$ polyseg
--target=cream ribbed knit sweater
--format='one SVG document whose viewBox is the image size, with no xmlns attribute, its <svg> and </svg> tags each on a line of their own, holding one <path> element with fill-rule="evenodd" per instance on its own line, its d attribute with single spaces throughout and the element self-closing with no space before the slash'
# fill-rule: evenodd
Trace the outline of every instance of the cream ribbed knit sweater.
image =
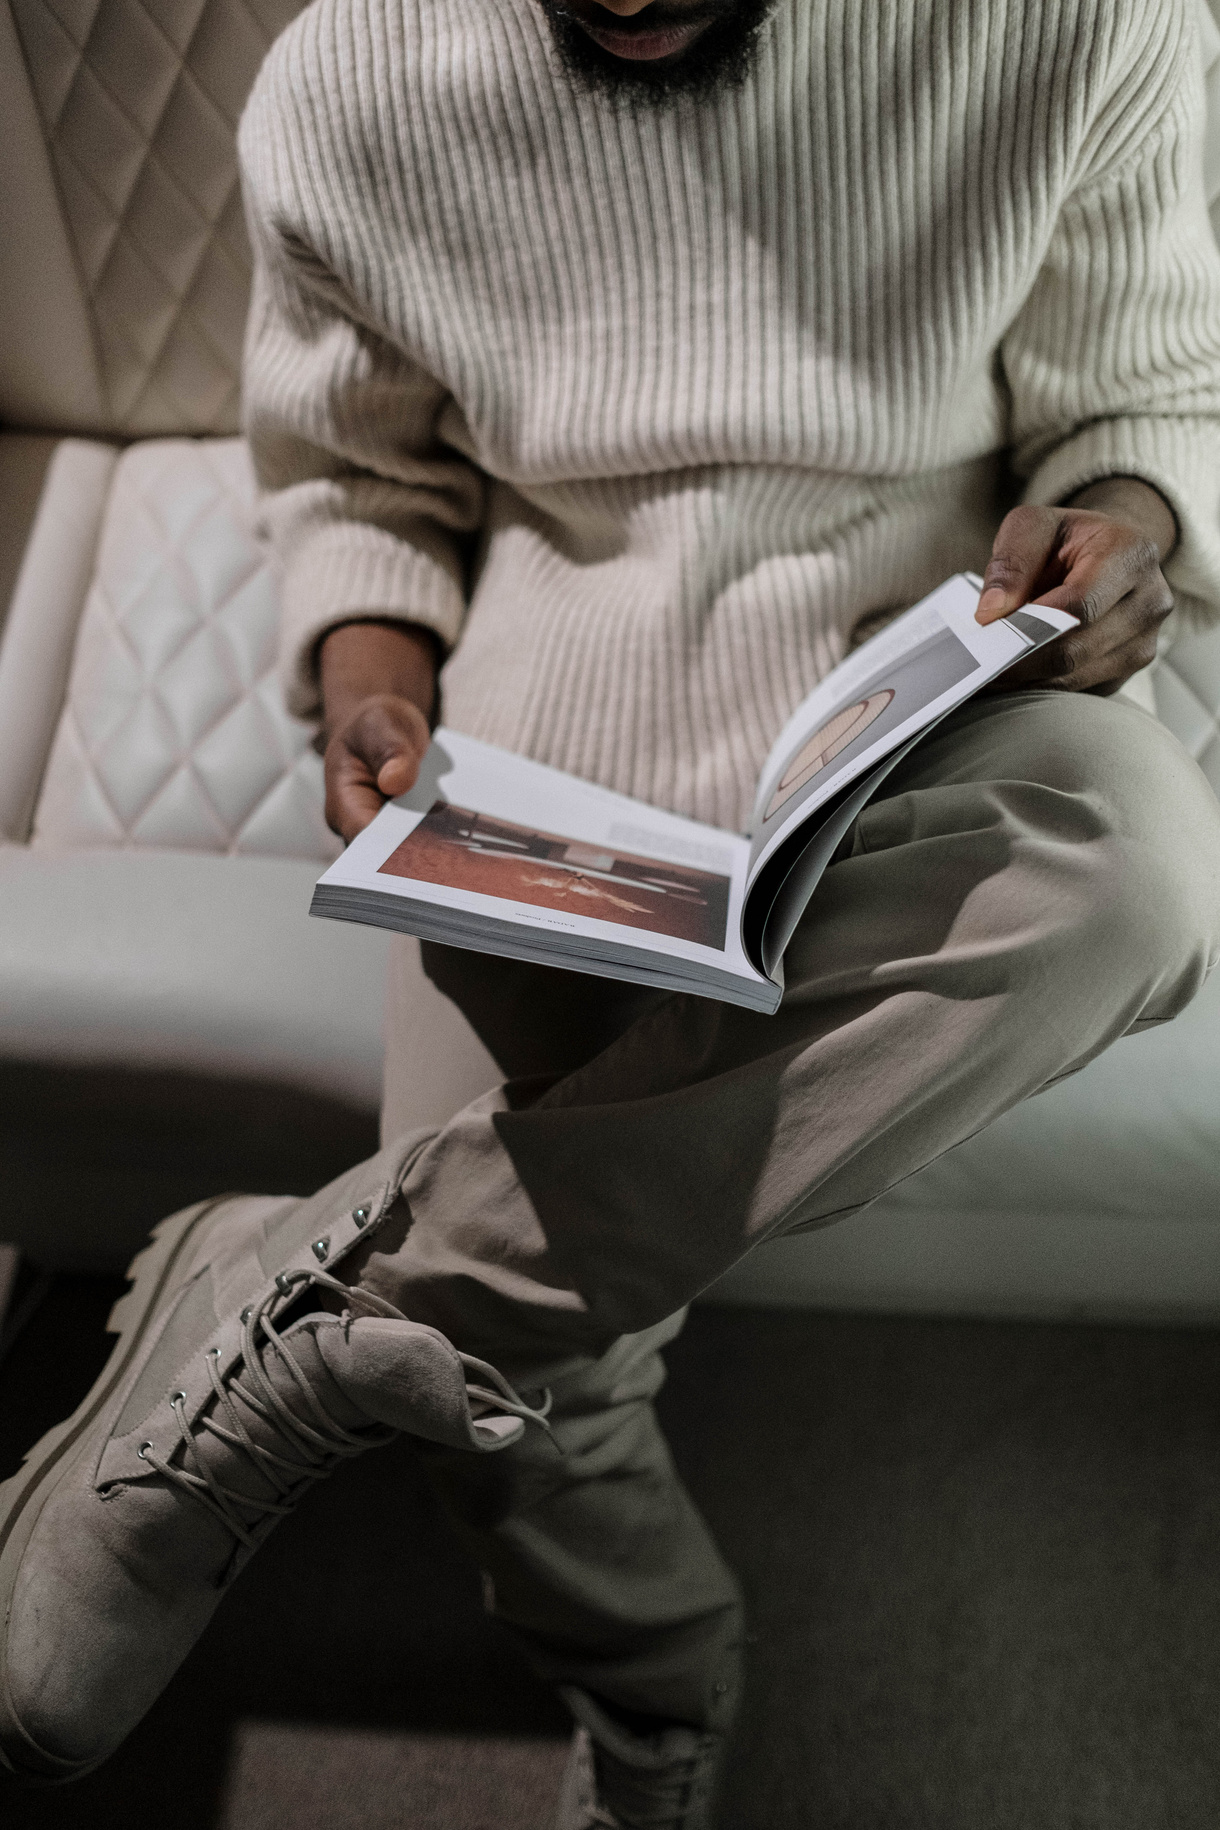
<svg viewBox="0 0 1220 1830">
<path fill-rule="evenodd" d="M 317 0 L 272 49 L 240 137 L 258 271 L 246 377 L 248 426 L 284 571 L 286 662 L 295 709 L 316 711 L 313 647 L 327 625 L 362 610 L 425 622 L 458 647 L 445 676 L 445 718 L 456 727 L 679 811 L 732 826 L 745 820 L 759 763 L 791 707 L 841 655 L 857 618 L 912 601 L 953 570 L 984 565 L 1002 508 L 1018 492 L 1053 502 L 1102 474 L 1139 474 L 1172 500 L 1183 530 L 1171 577 L 1181 600 L 1220 604 L 1220 263 L 1207 226 L 1198 166 L 1202 103 L 1193 0 L 780 0 L 748 84 L 707 103 L 632 114 L 570 88 L 533 0 Z"/>
</svg>

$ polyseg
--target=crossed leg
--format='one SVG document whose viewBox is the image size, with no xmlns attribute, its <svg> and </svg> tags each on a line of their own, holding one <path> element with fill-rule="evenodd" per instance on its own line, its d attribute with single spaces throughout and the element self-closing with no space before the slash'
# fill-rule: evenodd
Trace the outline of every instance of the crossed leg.
<svg viewBox="0 0 1220 1830">
<path fill-rule="evenodd" d="M 691 1297 L 766 1238 L 830 1222 L 863 1206 L 1020 1100 L 1083 1066 L 1123 1033 L 1176 1016 L 1198 989 L 1220 950 L 1220 808 L 1197 768 L 1156 721 L 1123 702 L 1041 691 L 974 702 L 915 751 L 863 815 L 822 885 L 786 956 L 786 999 L 771 1019 L 692 997 L 661 995 L 444 949 L 427 949 L 428 974 L 463 1009 L 509 1079 L 461 1113 L 417 1156 L 392 1216 L 347 1274 L 525 1384 L 551 1384 L 563 1457 L 533 1436 L 487 1463 L 440 1449 L 427 1454 L 469 1548 L 494 1578 L 498 1612 L 523 1635 L 540 1670 L 629 1709 L 711 1727 L 732 1690 L 739 1615 L 734 1586 L 671 1466 L 650 1405 L 661 1374 L 655 1353 Z"/>
</svg>

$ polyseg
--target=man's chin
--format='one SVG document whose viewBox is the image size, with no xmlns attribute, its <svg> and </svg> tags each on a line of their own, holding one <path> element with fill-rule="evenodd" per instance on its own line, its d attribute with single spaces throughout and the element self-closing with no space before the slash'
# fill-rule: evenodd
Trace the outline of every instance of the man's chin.
<svg viewBox="0 0 1220 1830">
<path fill-rule="evenodd" d="M 716 16 L 685 43 L 676 38 L 672 50 L 664 47 L 665 32 L 620 34 L 609 28 L 595 36 L 558 0 L 540 0 L 566 72 L 583 88 L 632 105 L 658 104 L 681 96 L 702 99 L 743 83 L 753 63 L 759 35 L 777 0 L 743 0 Z M 623 39 L 652 39 L 661 55 L 626 55 Z M 640 51 L 655 47 L 641 43 Z"/>
</svg>

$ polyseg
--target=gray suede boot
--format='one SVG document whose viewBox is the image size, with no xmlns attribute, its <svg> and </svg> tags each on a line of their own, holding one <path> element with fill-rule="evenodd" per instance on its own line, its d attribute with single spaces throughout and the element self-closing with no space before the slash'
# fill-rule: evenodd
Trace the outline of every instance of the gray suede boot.
<svg viewBox="0 0 1220 1830">
<path fill-rule="evenodd" d="M 348 1458 L 404 1432 L 477 1452 L 503 1448 L 543 1414 L 525 1405 L 494 1369 L 457 1352 L 445 1337 L 333 1278 L 332 1269 L 383 1220 L 423 1138 L 401 1141 L 308 1200 L 230 1197 L 186 1210 L 162 1223 L 132 1268 L 133 1286 L 110 1318 L 118 1340 L 105 1370 L 75 1414 L 43 1439 L 0 1493 L 0 1762 L 26 1779 L 55 1783 L 87 1773 L 115 1748 L 156 1699 L 209 1620 L 228 1585 L 307 1489 Z M 351 1305 L 341 1316 L 312 1307 L 311 1286 L 327 1286 Z"/>
<path fill-rule="evenodd" d="M 725 1735 L 671 1724 L 646 1735 L 634 1733 L 612 1718 L 587 1692 L 565 1687 L 561 1693 L 578 1720 L 560 1794 L 555 1830 L 712 1830 L 714 1805 L 726 1744 Z"/>
</svg>

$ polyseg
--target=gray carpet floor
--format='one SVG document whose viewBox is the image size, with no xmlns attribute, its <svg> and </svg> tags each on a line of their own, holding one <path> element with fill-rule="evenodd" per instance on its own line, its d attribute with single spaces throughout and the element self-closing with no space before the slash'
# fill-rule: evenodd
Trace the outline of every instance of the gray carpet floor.
<svg viewBox="0 0 1220 1830">
<path fill-rule="evenodd" d="M 723 1830 L 1213 1830 L 1220 1817 L 1220 1334 L 927 1322 L 703 1309 L 673 1349 L 663 1414 L 681 1466 L 745 1583 L 751 1610 L 750 1682 L 724 1803 Z M 144 1830 L 544 1830 L 563 1761 L 564 1716 L 480 1607 L 478 1580 L 450 1541 L 405 1442 L 357 1462 L 308 1499 L 226 1600 L 207 1636 L 147 1720 L 105 1769 L 71 1790 L 35 1793 L 0 1785 L 5 1830 Z M 61 1278 L 0 1367 L 0 1474 L 12 1471 L 23 1445 L 75 1402 L 105 1350 L 100 1328 L 116 1285 Z"/>
</svg>

